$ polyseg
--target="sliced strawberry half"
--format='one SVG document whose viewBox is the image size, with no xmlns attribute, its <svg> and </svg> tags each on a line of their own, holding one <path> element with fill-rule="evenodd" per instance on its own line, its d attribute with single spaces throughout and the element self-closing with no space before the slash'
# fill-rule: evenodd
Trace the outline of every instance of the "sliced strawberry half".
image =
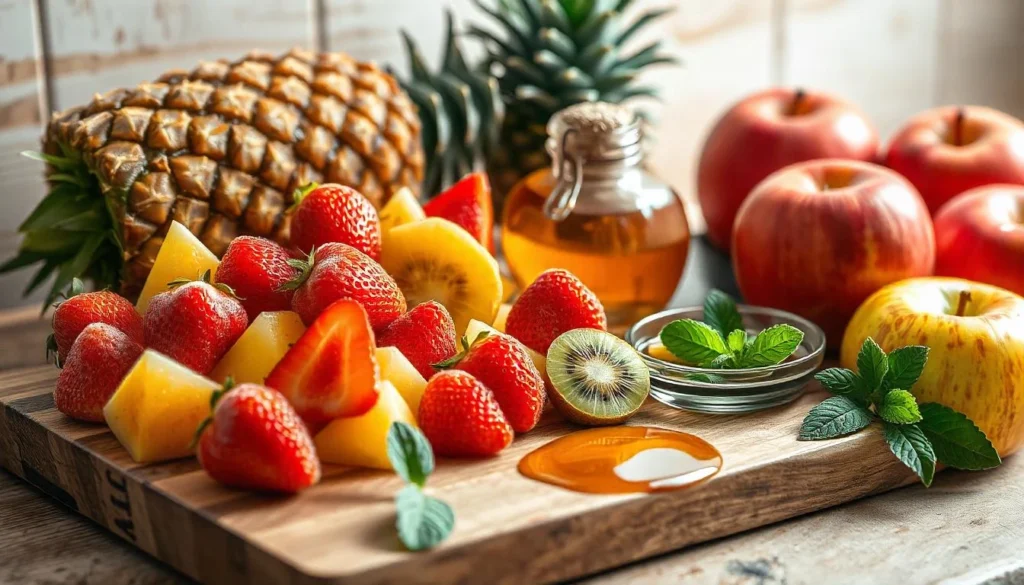
<svg viewBox="0 0 1024 585">
<path fill-rule="evenodd" d="M 374 406 L 378 397 L 379 368 L 375 356 L 375 340 L 366 312 L 359 303 L 349 300 L 339 300 L 322 312 L 274 368 L 266 380 L 266 385 L 281 392 L 313 431 L 336 418 L 364 414 Z"/>
<path fill-rule="evenodd" d="M 472 173 L 463 178 L 450 188 L 432 199 L 423 206 L 423 210 L 428 217 L 437 217 L 449 220 L 465 229 L 493 255 L 495 251 L 493 239 L 493 231 L 494 217 L 490 186 L 486 175 L 482 173 Z"/>
</svg>

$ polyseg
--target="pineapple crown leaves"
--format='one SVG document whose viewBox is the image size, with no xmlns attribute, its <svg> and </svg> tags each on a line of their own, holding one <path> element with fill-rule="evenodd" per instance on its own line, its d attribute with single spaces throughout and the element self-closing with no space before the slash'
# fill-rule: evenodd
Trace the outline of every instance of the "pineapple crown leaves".
<svg viewBox="0 0 1024 585">
<path fill-rule="evenodd" d="M 313 247 L 308 254 L 306 259 L 291 259 L 287 260 L 287 264 L 299 271 L 295 277 L 279 286 L 277 291 L 292 291 L 296 290 L 304 284 L 309 277 L 315 263 L 315 259 L 317 248 Z"/>
<path fill-rule="evenodd" d="M 238 296 L 234 289 L 230 286 L 224 283 L 218 282 L 213 282 L 212 277 L 212 271 L 208 268 L 197 279 L 179 278 L 175 279 L 167 283 L 168 288 L 172 289 L 194 282 L 202 282 L 210 285 L 219 291 L 229 296 L 238 300 L 246 300 Z"/>
<path fill-rule="evenodd" d="M 189 447 L 191 449 L 195 449 L 204 431 L 212 423 L 215 409 L 218 403 L 225 395 L 236 387 L 233 377 L 228 376 L 221 387 L 212 393 L 210 399 L 210 415 L 205 418 L 198 426 Z"/>
<path fill-rule="evenodd" d="M 460 341 L 463 349 L 451 357 L 436 364 L 430 365 L 434 370 L 439 371 L 450 369 L 454 367 L 466 357 L 472 347 L 480 343 L 489 336 L 489 331 L 481 331 L 471 343 L 466 335 L 462 336 Z"/>
</svg>

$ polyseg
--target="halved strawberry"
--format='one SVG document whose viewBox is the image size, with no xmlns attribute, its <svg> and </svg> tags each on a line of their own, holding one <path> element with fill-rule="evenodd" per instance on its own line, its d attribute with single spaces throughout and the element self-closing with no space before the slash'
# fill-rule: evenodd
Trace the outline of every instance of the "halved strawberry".
<svg viewBox="0 0 1024 585">
<path fill-rule="evenodd" d="M 361 415 L 370 410 L 376 402 L 378 395 L 379 368 L 375 356 L 375 340 L 366 312 L 358 302 L 345 299 L 336 302 L 322 312 L 274 368 L 266 379 L 266 385 L 279 391 L 284 395 L 314 432 L 321 426 L 338 417 Z"/>
<path fill-rule="evenodd" d="M 494 217 L 490 186 L 486 175 L 482 173 L 472 173 L 463 178 L 450 188 L 432 199 L 422 207 L 428 217 L 438 217 L 452 221 L 463 228 L 490 251 L 494 255 L 493 229 Z"/>
</svg>

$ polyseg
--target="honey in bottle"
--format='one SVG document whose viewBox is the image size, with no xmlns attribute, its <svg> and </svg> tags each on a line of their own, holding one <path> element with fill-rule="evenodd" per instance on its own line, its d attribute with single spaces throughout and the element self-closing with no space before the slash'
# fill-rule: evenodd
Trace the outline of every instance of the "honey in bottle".
<svg viewBox="0 0 1024 585">
<path fill-rule="evenodd" d="M 507 263 L 520 289 L 530 284 L 544 270 L 561 267 L 573 273 L 597 295 L 605 307 L 611 329 L 623 329 L 640 318 L 662 309 L 670 300 L 684 271 L 690 236 L 682 200 L 672 189 L 643 169 L 642 125 L 633 112 L 624 106 L 598 102 L 574 105 L 555 114 L 548 125 L 547 150 L 552 159 L 552 168 L 535 171 L 519 182 L 507 196 L 503 215 L 502 242 Z"/>
</svg>

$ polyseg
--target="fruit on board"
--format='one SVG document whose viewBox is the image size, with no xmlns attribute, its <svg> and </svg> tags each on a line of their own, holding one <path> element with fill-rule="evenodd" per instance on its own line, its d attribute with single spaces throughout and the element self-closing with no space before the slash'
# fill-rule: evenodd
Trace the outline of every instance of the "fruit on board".
<svg viewBox="0 0 1024 585">
<path fill-rule="evenodd" d="M 870 335 L 886 352 L 907 345 L 925 345 L 931 349 L 920 380 L 910 389 L 920 402 L 937 402 L 965 414 L 985 433 L 1001 456 L 1008 456 L 1024 445 L 1024 339 L 1024 298 L 999 287 L 953 278 L 931 277 L 904 280 L 885 287 L 874 294 L 858 309 L 845 333 L 840 354 L 841 366 L 854 368 L 860 345 Z"/>
<path fill-rule="evenodd" d="M 290 244 L 304 254 L 309 254 L 312 249 L 328 243 L 344 243 L 357 249 L 375 260 L 379 260 L 381 243 L 381 227 L 376 209 L 368 199 L 355 189 L 337 184 L 313 185 L 300 189 L 295 195 L 295 208 L 291 215 Z"/>
<path fill-rule="evenodd" d="M 476 320 L 471 320 L 464 334 L 464 338 L 471 341 L 477 339 L 481 333 L 495 334 L 502 333 L 501 331 Z M 524 345 L 534 365 L 542 377 L 547 381 L 546 366 L 546 357 Z"/>
<path fill-rule="evenodd" d="M 216 392 L 211 401 L 212 411 L 198 431 L 197 455 L 200 464 L 211 478 L 229 487 L 250 490 L 289 493 L 298 492 L 317 483 L 322 474 L 313 441 L 303 422 L 282 394 L 276 391 L 257 384 L 243 384 L 238 386 L 227 385 Z"/>
<path fill-rule="evenodd" d="M 485 173 L 475 172 L 464 177 L 451 187 L 433 198 L 423 206 L 423 210 L 428 217 L 439 217 L 451 221 L 464 229 L 479 242 L 493 255 L 495 251 L 493 238 L 494 216 L 490 185 Z"/>
<path fill-rule="evenodd" d="M 169 289 L 170 283 L 182 279 L 196 279 L 208 270 L 215 277 L 219 267 L 219 261 L 213 253 L 181 223 L 172 221 L 167 234 L 163 240 L 136 304 L 136 308 L 140 314 L 145 315 L 152 297 Z"/>
<path fill-rule="evenodd" d="M 415 306 L 407 313 L 397 319 L 381 332 L 377 340 L 379 347 L 397 347 L 425 379 L 429 379 L 435 372 L 433 366 L 453 356 L 456 352 L 456 330 L 451 317 L 443 305 L 435 301 L 428 301 Z"/>
<path fill-rule="evenodd" d="M 702 210 L 708 226 L 708 237 L 718 247 L 727 250 L 731 247 L 734 220 L 741 205 L 758 183 L 769 175 L 788 165 L 813 159 L 838 158 L 873 161 L 878 147 L 878 135 L 869 120 L 853 105 L 826 93 L 787 88 L 772 88 L 748 96 L 733 106 L 718 120 L 705 141 L 698 168 L 697 190 Z"/>
<path fill-rule="evenodd" d="M 116 328 L 137 344 L 143 344 L 143 327 L 142 318 L 128 300 L 111 291 L 81 292 L 84 284 L 76 278 L 72 285 L 69 298 L 57 305 L 52 318 L 53 333 L 47 339 L 48 354 L 56 351 L 58 366 L 65 361 L 73 343 L 87 326 L 94 323 L 105 323 Z"/>
<path fill-rule="evenodd" d="M 426 215 L 416 198 L 408 188 L 404 188 L 395 193 L 379 213 L 382 243 L 387 234 L 392 228 L 425 219 Z"/>
<path fill-rule="evenodd" d="M 907 278 L 930 275 L 934 265 L 935 247 L 931 221 L 925 205 L 912 185 L 894 172 L 873 163 L 828 159 L 795 164 L 775 172 L 756 187 L 737 215 L 732 248 L 734 270 L 742 296 L 749 304 L 783 309 L 808 318 L 824 329 L 829 347 L 838 348 L 845 326 L 856 309 L 867 297 L 888 283 Z"/>
<path fill-rule="evenodd" d="M 365 310 L 375 331 L 380 331 L 406 312 L 406 300 L 394 279 L 375 261 L 353 247 L 340 243 L 330 243 L 317 248 L 305 261 L 296 263 L 301 273 L 284 287 L 295 290 L 292 302 L 292 308 L 308 327 L 326 309 L 335 302 L 342 299 L 351 299 L 361 304 Z"/>
<path fill-rule="evenodd" d="M 884 164 L 907 178 L 919 191 L 932 214 L 936 213 L 944 203 L 966 190 L 985 185 L 999 183 L 1024 185 L 1024 122 L 1007 114 L 983 106 L 945 106 L 922 112 L 907 121 L 891 140 L 883 157 Z"/>
<path fill-rule="evenodd" d="M 191 281 L 181 280 L 172 282 L 172 289 L 154 296 L 144 317 L 144 334 L 146 347 L 157 351 L 204 375 L 209 373 L 245 331 L 248 325 L 248 317 L 240 302 L 224 284 L 210 284 L 210 272 L 203 274 L 200 280 Z"/>
<path fill-rule="evenodd" d="M 222 259 L 216 275 L 217 282 L 228 285 L 234 292 L 246 311 L 250 322 L 254 321 L 262 312 L 288 310 L 291 305 L 292 291 L 283 289 L 282 285 L 294 279 L 299 270 L 288 263 L 292 258 L 284 248 L 272 240 L 251 236 L 240 236 L 230 243 Z"/>
<path fill-rule="evenodd" d="M 266 378 L 279 361 L 300 338 L 306 329 L 298 315 L 291 311 L 262 312 L 248 327 L 210 373 L 209 377 L 220 383 L 226 382 L 229 377 L 237 384 L 247 383 L 264 384 Z"/>
<path fill-rule="evenodd" d="M 955 197 L 940 208 L 934 219 L 936 246 L 936 275 L 958 277 L 999 286 L 1024 296 L 1024 186 L 1000 184 L 981 187 L 969 190 Z"/>
<path fill-rule="evenodd" d="M 380 347 L 374 352 L 380 368 L 381 380 L 391 383 L 407 404 L 413 414 L 417 413 L 427 381 L 396 347 Z"/>
<path fill-rule="evenodd" d="M 358 302 L 344 299 L 334 303 L 317 318 L 277 364 L 266 379 L 266 385 L 282 392 L 303 419 L 315 431 L 334 418 L 360 415 L 370 410 L 376 401 L 379 370 L 375 355 L 374 336 L 365 310 Z"/>
<path fill-rule="evenodd" d="M 512 307 L 511 303 L 502 303 L 499 308 L 496 316 L 492 324 L 493 328 L 500 332 L 504 332 L 507 321 L 508 315 Z"/>
<path fill-rule="evenodd" d="M 142 354 L 103 409 L 105 420 L 119 441 L 126 449 L 133 460 L 139 463 L 147 463 L 170 460 L 190 456 L 193 452 L 192 445 L 198 426 L 209 415 L 211 395 L 220 385 L 196 373 L 187 367 L 151 349 L 147 349 Z"/>
<path fill-rule="evenodd" d="M 444 367 L 465 371 L 471 374 L 492 391 L 512 429 L 517 433 L 524 433 L 533 429 L 539 421 L 545 402 L 545 381 L 533 363 L 528 349 L 517 340 L 506 334 L 485 332 L 473 339 L 463 338 L 464 351 L 443 363 Z"/>
<path fill-rule="evenodd" d="M 362 415 L 335 419 L 316 435 L 314 439 L 317 453 L 322 462 L 380 469 L 392 469 L 387 454 L 387 435 L 392 423 L 402 422 L 415 426 L 416 420 L 409 406 L 393 385 L 387 381 L 382 381 L 378 387 L 379 395 L 377 402 L 370 410 Z"/>
<path fill-rule="evenodd" d="M 538 276 L 520 295 L 509 312 L 506 323 L 506 332 L 538 353 L 546 355 L 552 341 L 561 334 L 573 329 L 586 328 L 607 330 L 607 318 L 603 307 L 595 294 L 570 272 L 562 269 L 549 269 Z"/>
<path fill-rule="evenodd" d="M 640 355 L 626 342 L 609 333 L 593 329 L 575 329 L 562 334 L 552 343 L 547 356 L 548 372 L 551 382 L 550 396 L 556 409 L 569 420 L 583 425 L 608 425 L 621 423 L 636 413 L 643 404 L 650 392 L 650 374 Z"/>
<path fill-rule="evenodd" d="M 296 188 L 312 182 L 340 183 L 357 189 L 378 207 L 402 186 L 418 191 L 423 174 L 423 154 L 415 106 L 393 78 L 374 66 L 341 53 L 320 53 L 296 48 L 279 56 L 256 50 L 237 60 L 203 60 L 192 71 L 172 70 L 151 82 L 98 94 L 87 104 L 55 114 L 48 124 L 43 145 L 52 190 L 39 208 L 20 228 L 25 235 L 18 258 L 2 267 L 9 270 L 41 261 L 45 273 L 60 272 L 52 296 L 64 289 L 73 275 L 95 281 L 97 288 L 111 287 L 134 299 L 146 279 L 171 220 L 180 221 L 217 255 L 223 254 L 232 238 L 243 234 L 269 237 L 286 245 L 290 226 L 286 212 Z M 83 212 L 100 219 L 85 227 L 65 221 Z"/>
<path fill-rule="evenodd" d="M 491 322 L 501 301 L 501 282 L 497 263 L 484 247 L 464 230 L 450 221 L 439 218 L 429 218 L 422 221 L 397 227 L 388 232 L 388 244 L 382 252 L 382 266 L 394 278 L 410 307 L 434 300 L 445 306 L 451 316 L 457 331 L 463 331 L 470 319 L 477 319 L 487 323 Z"/>
<path fill-rule="evenodd" d="M 85 327 L 72 346 L 56 383 L 53 397 L 56 408 L 63 413 L 75 419 L 92 422 L 104 421 L 103 407 L 114 393 L 143 351 L 143 346 L 118 329 L 106 323 L 96 322 Z"/>
<path fill-rule="evenodd" d="M 437 374 L 429 380 L 421 402 L 418 414 L 420 428 L 428 439 L 436 455 L 454 457 L 484 457 L 496 454 L 512 443 L 514 433 L 492 392 L 471 374 L 457 370 L 447 370 Z"/>
</svg>

